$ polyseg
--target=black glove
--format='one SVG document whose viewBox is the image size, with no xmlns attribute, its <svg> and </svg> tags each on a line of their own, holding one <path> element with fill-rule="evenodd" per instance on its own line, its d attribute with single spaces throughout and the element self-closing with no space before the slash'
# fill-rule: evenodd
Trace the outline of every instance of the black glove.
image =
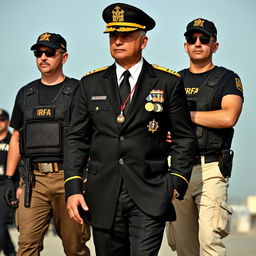
<svg viewBox="0 0 256 256">
<path fill-rule="evenodd" d="M 15 185 L 13 180 L 13 176 L 7 176 L 6 174 L 5 179 L 5 199 L 8 205 L 12 208 L 17 208 L 18 206 L 18 201 L 16 197 L 16 190 Z"/>
</svg>

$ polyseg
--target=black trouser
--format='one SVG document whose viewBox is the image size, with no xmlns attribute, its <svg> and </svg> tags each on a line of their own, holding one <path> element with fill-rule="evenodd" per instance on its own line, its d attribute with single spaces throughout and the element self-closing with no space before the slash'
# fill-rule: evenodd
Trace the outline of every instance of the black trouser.
<svg viewBox="0 0 256 256">
<path fill-rule="evenodd" d="M 14 214 L 15 210 L 9 207 L 6 202 L 4 198 L 4 185 L 0 185 L 0 252 L 3 251 L 5 255 L 8 255 L 15 252 L 15 249 L 10 236 L 8 229 L 8 225 L 12 223 L 13 222 Z"/>
<path fill-rule="evenodd" d="M 155 256 L 157 255 L 161 245 L 165 223 L 165 218 L 154 218 L 143 213 L 135 204 L 125 186 L 126 185 L 122 185 L 117 208 L 116 216 L 114 220 L 114 227 L 110 230 L 106 230 L 97 228 L 93 228 L 93 237 L 97 256 Z"/>
</svg>

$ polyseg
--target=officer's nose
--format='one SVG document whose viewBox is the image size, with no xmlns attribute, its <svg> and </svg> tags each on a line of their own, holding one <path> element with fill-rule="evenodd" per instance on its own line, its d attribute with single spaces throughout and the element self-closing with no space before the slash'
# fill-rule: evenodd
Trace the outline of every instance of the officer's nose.
<svg viewBox="0 0 256 256">
<path fill-rule="evenodd" d="M 116 45 L 120 45 L 124 43 L 123 42 L 122 37 L 118 36 L 117 36 L 115 41 Z"/>
</svg>

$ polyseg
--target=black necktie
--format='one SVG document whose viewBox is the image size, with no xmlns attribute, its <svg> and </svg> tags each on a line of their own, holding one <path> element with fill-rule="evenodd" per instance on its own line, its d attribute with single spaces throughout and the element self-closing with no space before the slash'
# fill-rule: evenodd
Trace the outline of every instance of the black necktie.
<svg viewBox="0 0 256 256">
<path fill-rule="evenodd" d="M 124 77 L 120 85 L 119 90 L 120 90 L 121 104 L 123 105 L 126 100 L 128 97 L 130 93 L 130 87 L 129 78 L 131 74 L 130 73 L 127 69 L 126 71 L 124 71 L 123 75 Z M 127 113 L 129 102 L 130 104 L 130 102 L 129 98 L 126 104 L 125 111 Z"/>
</svg>

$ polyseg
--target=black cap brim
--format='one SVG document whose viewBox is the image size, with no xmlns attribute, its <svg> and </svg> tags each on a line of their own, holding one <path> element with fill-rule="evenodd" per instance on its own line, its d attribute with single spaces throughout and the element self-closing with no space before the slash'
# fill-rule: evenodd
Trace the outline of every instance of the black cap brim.
<svg viewBox="0 0 256 256">
<path fill-rule="evenodd" d="M 207 35 L 215 37 L 215 35 L 213 35 L 207 31 L 202 28 L 198 28 L 194 29 L 191 29 L 185 32 L 184 35 L 185 36 L 187 36 L 194 32 L 202 32 Z"/>
<path fill-rule="evenodd" d="M 39 44 L 38 43 L 33 45 L 31 48 L 31 50 L 35 50 L 42 46 L 45 46 L 53 49 L 57 49 L 60 48 L 55 45 L 48 42 L 43 42 Z"/>
</svg>

